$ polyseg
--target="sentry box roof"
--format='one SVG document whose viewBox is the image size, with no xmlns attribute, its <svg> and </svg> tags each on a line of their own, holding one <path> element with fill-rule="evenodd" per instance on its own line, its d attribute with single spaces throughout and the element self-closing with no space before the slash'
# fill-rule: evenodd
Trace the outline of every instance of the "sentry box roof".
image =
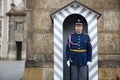
<svg viewBox="0 0 120 80">
<path fill-rule="evenodd" d="M 100 13 L 92 9 L 77 1 L 72 1 L 72 2 L 63 7 L 56 11 L 51 14 L 51 16 L 52 20 L 57 13 L 62 13 L 60 12 L 65 11 L 70 14 L 70 13 L 80 13 L 81 15 L 81 12 L 87 11 L 89 11 L 90 14 L 93 14 L 97 16 L 97 18 L 98 20 L 101 15 Z M 79 11 L 80 11 L 80 12 L 79 12 Z"/>
</svg>

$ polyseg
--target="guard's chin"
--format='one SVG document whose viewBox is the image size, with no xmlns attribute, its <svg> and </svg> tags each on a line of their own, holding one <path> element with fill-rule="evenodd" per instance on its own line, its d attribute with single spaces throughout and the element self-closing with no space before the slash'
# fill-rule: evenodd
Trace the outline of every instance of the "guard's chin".
<svg viewBox="0 0 120 80">
<path fill-rule="evenodd" d="M 79 30 L 76 32 L 81 33 L 81 31 Z"/>
</svg>

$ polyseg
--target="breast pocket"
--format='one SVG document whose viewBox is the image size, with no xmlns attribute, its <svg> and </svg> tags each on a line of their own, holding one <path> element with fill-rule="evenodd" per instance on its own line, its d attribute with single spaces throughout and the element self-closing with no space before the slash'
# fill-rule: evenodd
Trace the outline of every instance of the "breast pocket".
<svg viewBox="0 0 120 80">
<path fill-rule="evenodd" d="M 87 47 L 87 40 L 82 40 L 82 43 L 81 43 L 83 47 Z"/>
<path fill-rule="evenodd" d="M 72 40 L 70 44 L 71 44 L 71 48 L 74 48 L 72 49 L 77 48 L 78 44 L 76 40 Z"/>
<path fill-rule="evenodd" d="M 75 38 L 71 39 L 72 44 L 73 43 L 77 43 L 77 39 L 73 39 Z"/>
</svg>

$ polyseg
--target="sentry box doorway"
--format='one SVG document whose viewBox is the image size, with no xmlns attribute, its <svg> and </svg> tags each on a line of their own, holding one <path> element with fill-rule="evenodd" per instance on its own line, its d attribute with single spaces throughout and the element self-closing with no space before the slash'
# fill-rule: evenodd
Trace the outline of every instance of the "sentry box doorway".
<svg viewBox="0 0 120 80">
<path fill-rule="evenodd" d="M 86 6 L 82 4 L 77 1 L 73 1 L 62 8 L 58 10 L 51 14 L 52 22 L 53 20 L 54 32 L 54 80 L 70 80 L 70 73 L 69 69 L 66 64 L 65 59 L 65 46 L 68 34 L 74 31 L 74 26 L 73 21 L 78 18 L 82 19 L 84 22 L 84 27 L 83 32 L 88 33 L 89 37 L 90 35 L 91 40 L 92 48 L 93 46 L 92 53 L 92 63 L 89 67 L 89 71 L 88 73 L 89 75 L 88 80 L 98 80 L 98 51 L 97 34 L 97 20 L 101 15 L 101 14 Z"/>
</svg>

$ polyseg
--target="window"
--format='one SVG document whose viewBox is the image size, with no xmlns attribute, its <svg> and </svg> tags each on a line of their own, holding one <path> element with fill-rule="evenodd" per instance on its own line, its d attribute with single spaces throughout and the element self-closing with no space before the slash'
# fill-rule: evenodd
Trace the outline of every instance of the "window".
<svg viewBox="0 0 120 80">
<path fill-rule="evenodd" d="M 0 21 L 0 38 L 2 34 L 2 21 Z"/>
<path fill-rule="evenodd" d="M 16 30 L 18 31 L 22 31 L 23 29 L 23 22 L 16 22 Z"/>
<path fill-rule="evenodd" d="M 1 0 L 0 1 L 0 15 L 1 13 L 2 9 L 2 5 L 1 2 L 2 4 Z"/>
<path fill-rule="evenodd" d="M 1 50 L 1 43 L 0 45 L 0 52 Z"/>
<path fill-rule="evenodd" d="M 26 5 L 28 9 L 32 9 L 34 2 L 33 0 L 26 0 Z"/>
</svg>

